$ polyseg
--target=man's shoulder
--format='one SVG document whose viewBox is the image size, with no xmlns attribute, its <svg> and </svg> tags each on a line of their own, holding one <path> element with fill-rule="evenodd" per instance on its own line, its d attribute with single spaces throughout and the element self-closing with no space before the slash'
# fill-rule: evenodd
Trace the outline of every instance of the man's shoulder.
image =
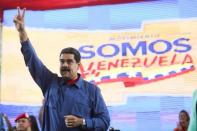
<svg viewBox="0 0 197 131">
<path fill-rule="evenodd" d="M 94 90 L 98 89 L 98 86 L 96 84 L 83 79 L 84 87 L 87 88 L 94 89 Z"/>
</svg>

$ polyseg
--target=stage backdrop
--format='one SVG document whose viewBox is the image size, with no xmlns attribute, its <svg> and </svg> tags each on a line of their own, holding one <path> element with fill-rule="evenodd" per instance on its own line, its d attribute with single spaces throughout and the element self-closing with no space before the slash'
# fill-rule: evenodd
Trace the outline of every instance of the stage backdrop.
<svg viewBox="0 0 197 131">
<path fill-rule="evenodd" d="M 197 43 L 196 45 L 197 37 L 197 19 L 177 19 L 173 20 L 151 21 L 142 24 L 144 25 L 139 30 L 121 30 L 117 31 L 103 30 L 88 31 L 76 30 L 68 30 L 32 28 L 27 28 L 28 35 L 39 57 L 48 68 L 53 72 L 59 73 L 59 53 L 61 49 L 70 46 L 77 48 L 81 52 L 82 58 L 82 63 L 79 71 L 86 80 L 96 83 L 101 89 L 108 106 L 125 104 L 128 96 L 162 96 L 191 96 L 196 87 L 197 73 L 195 69 L 197 65 Z M 2 72 L 1 76 L 2 80 L 1 85 L 1 99 L 2 103 L 34 104 L 40 104 L 43 97 L 39 88 L 32 79 L 26 67 L 20 50 L 21 46 L 19 41 L 18 34 L 14 27 L 4 27 L 3 30 L 2 55 Z"/>
</svg>

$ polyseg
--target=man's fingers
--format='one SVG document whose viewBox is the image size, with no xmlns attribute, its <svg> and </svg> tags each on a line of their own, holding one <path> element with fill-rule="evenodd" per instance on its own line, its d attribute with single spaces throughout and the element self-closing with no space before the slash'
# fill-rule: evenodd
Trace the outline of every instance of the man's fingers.
<svg viewBox="0 0 197 131">
<path fill-rule="evenodd" d="M 21 11 L 20 7 L 17 7 L 18 12 L 18 16 L 24 18 L 25 14 L 26 8 L 23 8 L 22 13 L 21 15 Z"/>
<path fill-rule="evenodd" d="M 19 23 L 19 21 L 16 15 L 13 21 L 15 23 Z"/>
<path fill-rule="evenodd" d="M 23 23 L 19 20 L 18 20 L 17 16 L 16 16 L 13 21 L 16 25 L 16 23 L 21 24 Z"/>
<path fill-rule="evenodd" d="M 66 121 L 69 123 L 72 123 L 76 121 L 73 119 L 71 119 Z"/>
<path fill-rule="evenodd" d="M 74 127 L 74 123 L 70 122 L 67 122 L 65 123 L 68 128 L 70 128 Z"/>
<path fill-rule="evenodd" d="M 75 116 L 71 115 L 66 115 L 68 116 L 64 116 L 65 120 L 65 123 L 68 128 L 71 128 L 79 126 L 79 121 L 78 123 L 79 118 Z"/>
<path fill-rule="evenodd" d="M 15 17 L 13 21 L 15 24 L 17 22 L 17 18 Z"/>
<path fill-rule="evenodd" d="M 17 7 L 18 12 L 18 16 L 21 16 L 20 11 L 20 7 Z"/>
<path fill-rule="evenodd" d="M 22 18 L 24 18 L 25 14 L 26 8 L 24 8 L 22 14 Z"/>
</svg>

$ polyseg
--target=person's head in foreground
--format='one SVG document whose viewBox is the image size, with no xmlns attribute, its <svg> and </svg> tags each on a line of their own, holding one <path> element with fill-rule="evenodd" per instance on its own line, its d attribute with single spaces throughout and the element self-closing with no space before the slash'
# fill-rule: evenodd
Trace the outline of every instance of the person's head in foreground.
<svg viewBox="0 0 197 131">
<path fill-rule="evenodd" d="M 18 115 L 15 120 L 16 124 L 16 130 L 19 131 L 31 131 L 31 126 L 29 118 L 29 115 L 27 113 L 23 113 L 23 114 Z"/>
</svg>

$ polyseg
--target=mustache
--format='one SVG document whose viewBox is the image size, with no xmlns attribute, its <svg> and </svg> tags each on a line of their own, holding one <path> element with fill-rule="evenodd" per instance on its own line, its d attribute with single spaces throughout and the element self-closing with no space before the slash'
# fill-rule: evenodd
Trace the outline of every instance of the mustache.
<svg viewBox="0 0 197 131">
<path fill-rule="evenodd" d="M 62 66 L 61 71 L 70 71 L 70 69 L 65 67 L 63 67 Z"/>
</svg>

